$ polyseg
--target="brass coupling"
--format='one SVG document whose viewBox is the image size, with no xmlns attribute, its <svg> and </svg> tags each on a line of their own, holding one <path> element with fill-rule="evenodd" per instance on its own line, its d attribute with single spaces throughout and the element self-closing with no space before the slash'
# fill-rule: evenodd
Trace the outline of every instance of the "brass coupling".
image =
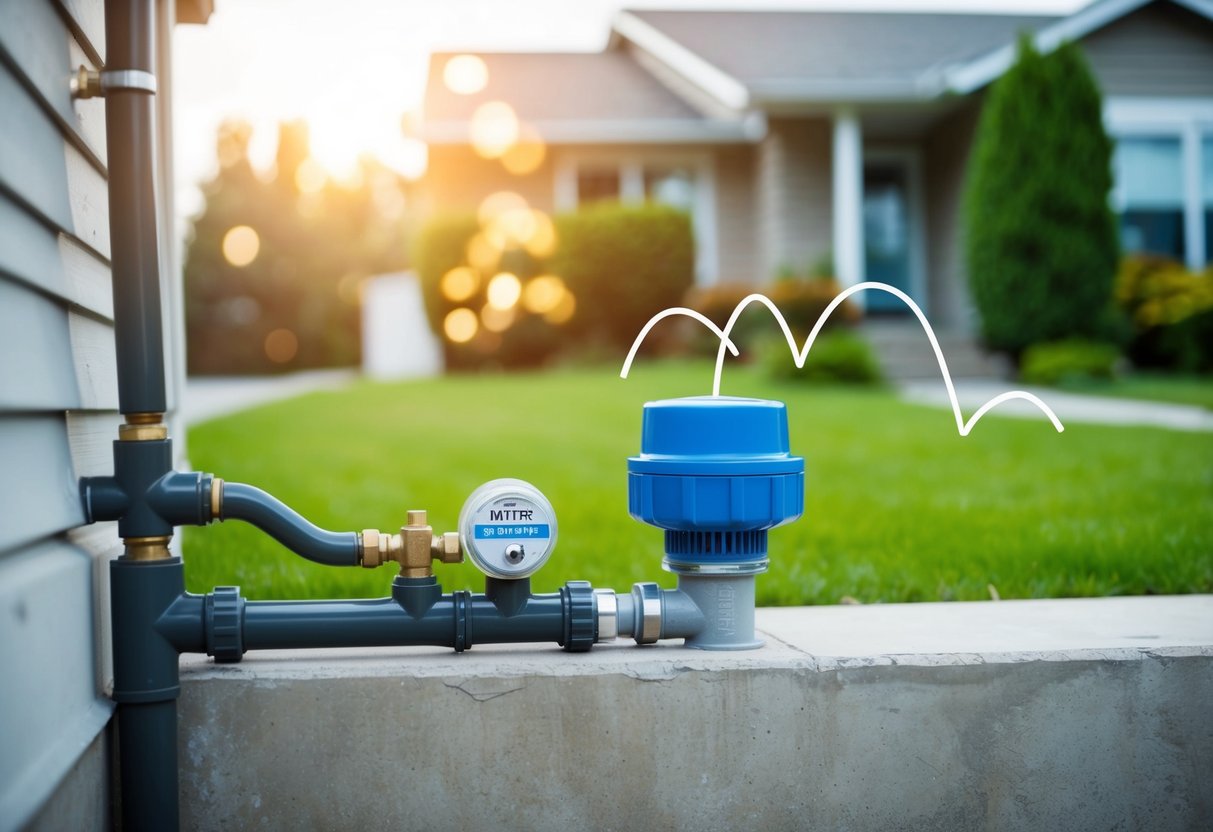
<svg viewBox="0 0 1213 832">
<path fill-rule="evenodd" d="M 224 482 L 222 478 L 216 476 L 212 478 L 209 498 L 210 508 L 210 517 L 211 521 L 222 521 L 223 501 L 223 488 Z"/>
<path fill-rule="evenodd" d="M 427 513 L 423 510 L 410 510 L 407 514 L 408 523 L 396 534 L 386 534 L 374 529 L 365 529 L 360 536 L 360 562 L 363 567 L 374 568 L 391 561 L 400 563 L 400 574 L 405 577 L 420 578 L 433 576 L 432 561 L 447 563 L 462 563 L 463 555 L 458 533 L 453 531 L 436 536 L 427 521 Z"/>
<path fill-rule="evenodd" d="M 172 556 L 168 546 L 172 536 L 149 536 L 147 537 L 130 537 L 124 538 L 125 550 L 124 559 L 136 561 L 152 561 L 168 559 Z"/>
<path fill-rule="evenodd" d="M 124 424 L 119 426 L 119 440 L 124 441 L 138 441 L 161 440 L 168 439 L 168 428 L 163 422 L 163 413 L 132 413 L 126 415 Z"/>
</svg>

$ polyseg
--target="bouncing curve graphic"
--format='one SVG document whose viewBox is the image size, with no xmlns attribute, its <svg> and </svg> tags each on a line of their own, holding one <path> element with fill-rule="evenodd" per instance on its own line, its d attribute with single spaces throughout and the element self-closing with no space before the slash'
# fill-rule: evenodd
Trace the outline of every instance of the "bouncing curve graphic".
<svg viewBox="0 0 1213 832">
<path fill-rule="evenodd" d="M 920 322 L 937 358 L 960 437 L 966 437 L 986 413 L 1004 402 L 1016 399 L 1028 401 L 1044 414 L 1059 433 L 1064 431 L 1064 426 L 1049 406 L 1034 394 L 1020 390 L 1007 391 L 988 400 L 965 422 L 945 357 L 933 329 L 923 312 L 913 299 L 897 288 L 880 282 L 864 282 L 849 287 L 838 294 L 820 315 L 802 347 L 798 349 L 795 339 L 784 317 L 776 305 L 764 295 L 757 293 L 749 295 L 737 304 L 723 330 L 697 311 L 683 307 L 668 308 L 650 318 L 635 339 L 621 370 L 620 377 L 626 379 L 641 344 L 655 325 L 665 318 L 677 315 L 691 317 L 709 328 L 720 340 L 715 366 L 712 395 L 719 396 L 726 349 L 735 356 L 739 354 L 736 345 L 728 338 L 741 314 L 751 303 L 761 303 L 769 309 L 782 330 L 797 368 L 802 368 L 813 343 L 833 311 L 850 296 L 866 290 L 879 290 L 893 295 L 906 304 Z"/>
</svg>

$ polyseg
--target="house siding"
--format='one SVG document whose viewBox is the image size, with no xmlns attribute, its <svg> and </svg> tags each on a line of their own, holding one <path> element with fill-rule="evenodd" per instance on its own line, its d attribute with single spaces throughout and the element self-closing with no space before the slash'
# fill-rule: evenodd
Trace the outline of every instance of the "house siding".
<svg viewBox="0 0 1213 832">
<path fill-rule="evenodd" d="M 760 283 L 765 275 L 757 268 L 758 252 L 756 240 L 756 215 L 754 179 L 755 165 L 755 150 L 752 146 L 725 147 L 716 152 L 715 162 L 717 197 L 717 223 L 719 270 L 719 283 Z"/>
<path fill-rule="evenodd" d="M 975 314 L 968 292 L 963 249 L 963 222 L 962 209 L 965 175 L 972 143 L 981 108 L 981 96 L 974 96 L 932 129 L 924 140 L 925 189 L 927 253 L 927 291 L 932 320 L 936 325 L 970 332 L 976 328 Z"/>
<path fill-rule="evenodd" d="M 1108 95 L 1177 97 L 1213 96 L 1213 22 L 1172 3 L 1154 3 L 1114 22 L 1083 39 L 1081 44 L 1104 93 Z"/>
<path fill-rule="evenodd" d="M 66 81 L 78 65 L 100 69 L 105 53 L 102 0 L 35 0 L 0 4 L 0 220 L 0 668 L 0 828 L 108 828 L 111 664 L 109 642 L 108 561 L 122 552 L 114 523 L 85 526 L 77 491 L 78 477 L 112 474 L 112 444 L 119 424 L 113 318 L 104 100 L 73 101 Z M 167 280 L 166 295 L 179 311 L 178 281 Z M 161 152 L 160 186 L 167 193 L 167 153 Z M 167 393 L 174 410 L 179 379 L 170 378 Z M 168 63 L 167 42 L 161 44 L 162 64 Z M 165 264 L 176 262 L 171 249 L 165 248 Z"/>
<path fill-rule="evenodd" d="M 825 119 L 772 119 L 768 126 L 768 135 L 758 144 L 754 178 L 759 269 L 758 282 L 770 281 L 784 266 L 803 271 L 815 260 L 830 253 L 832 244 L 831 124 Z"/>
</svg>

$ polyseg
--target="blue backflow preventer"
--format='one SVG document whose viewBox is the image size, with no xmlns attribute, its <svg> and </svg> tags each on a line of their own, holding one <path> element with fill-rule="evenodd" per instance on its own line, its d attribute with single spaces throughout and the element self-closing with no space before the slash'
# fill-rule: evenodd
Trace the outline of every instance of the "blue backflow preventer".
<svg viewBox="0 0 1213 832">
<path fill-rule="evenodd" d="M 652 401 L 644 406 L 640 455 L 628 459 L 629 512 L 634 518 L 665 530 L 665 568 L 677 573 L 738 574 L 764 572 L 767 564 L 767 530 L 799 518 L 804 506 L 804 459 L 790 454 L 786 406 L 781 402 L 757 399 L 714 396 Z"/>
</svg>

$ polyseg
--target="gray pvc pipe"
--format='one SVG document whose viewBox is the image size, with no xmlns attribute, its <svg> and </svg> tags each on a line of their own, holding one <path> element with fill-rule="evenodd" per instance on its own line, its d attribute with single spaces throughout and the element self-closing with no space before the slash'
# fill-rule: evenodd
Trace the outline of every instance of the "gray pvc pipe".
<svg viewBox="0 0 1213 832">
<path fill-rule="evenodd" d="M 154 160 L 155 156 L 154 95 L 144 91 L 109 89 L 105 97 L 110 235 L 119 403 L 121 413 L 163 413 L 166 409 L 165 378 Z M 155 16 L 153 0 L 108 0 L 106 7 L 106 69 L 155 72 L 154 51 Z"/>
<path fill-rule="evenodd" d="M 224 482 L 222 492 L 221 519 L 238 519 L 251 523 L 269 534 L 292 551 L 310 560 L 327 565 L 344 566 L 355 566 L 359 564 L 359 535 L 354 532 L 332 532 L 317 527 L 280 501 L 259 488 L 244 484 Z"/>
<path fill-rule="evenodd" d="M 761 647 L 764 642 L 755 636 L 755 579 L 753 575 L 728 576 L 724 575 L 701 575 L 681 574 L 678 578 L 679 589 L 702 612 L 704 625 L 700 631 L 686 639 L 686 647 L 708 650 L 741 650 Z"/>
</svg>

